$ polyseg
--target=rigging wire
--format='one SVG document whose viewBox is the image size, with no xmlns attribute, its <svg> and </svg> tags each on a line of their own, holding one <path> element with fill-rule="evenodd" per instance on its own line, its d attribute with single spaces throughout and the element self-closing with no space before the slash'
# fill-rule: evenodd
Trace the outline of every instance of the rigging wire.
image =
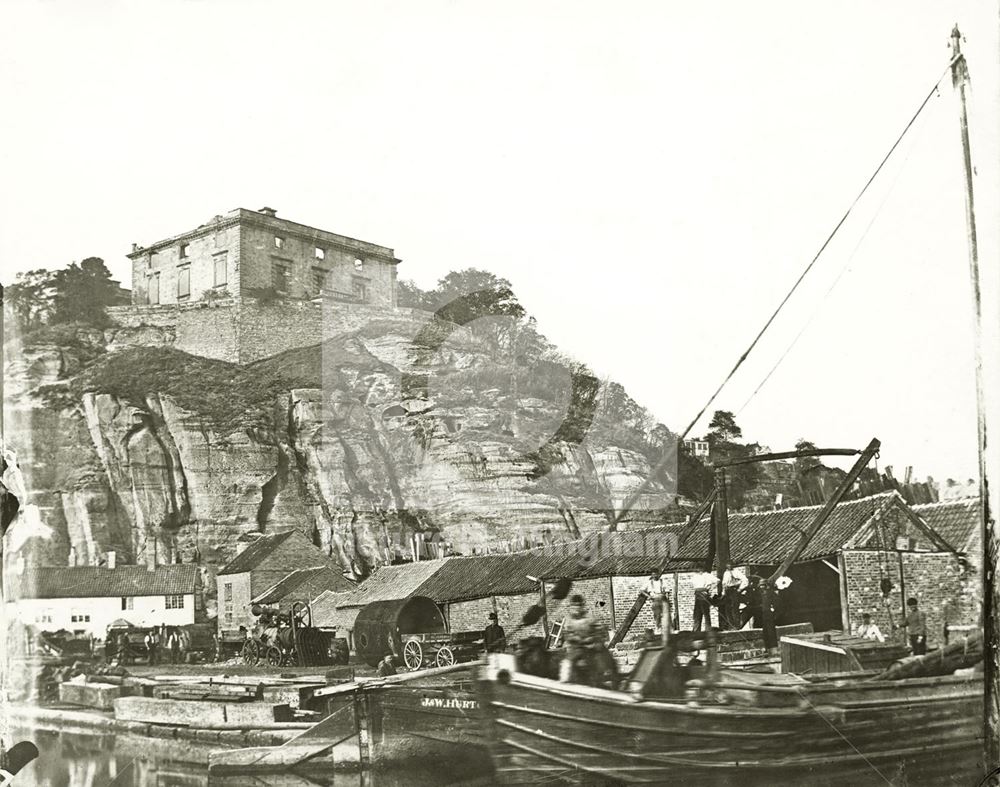
<svg viewBox="0 0 1000 787">
<path fill-rule="evenodd" d="M 676 456 L 677 449 L 741 366 L 813 267 L 872 183 L 882 170 L 931 99 L 938 91 L 939 85 L 950 72 L 953 66 L 962 56 L 958 54 L 951 58 L 948 64 L 931 88 L 877 167 L 813 257 L 744 352 L 705 404 L 666 451 L 657 464 L 638 487 L 629 494 L 611 525 L 613 531 L 635 503 L 648 489 L 654 479 L 661 475 Z"/>
<path fill-rule="evenodd" d="M 851 269 L 851 264 L 857 253 L 893 192 L 913 152 L 914 143 L 910 150 L 906 153 L 902 164 L 894 177 L 888 190 L 879 204 L 837 276 L 824 294 L 820 302 L 807 321 L 760 383 L 737 411 L 737 415 L 741 414 L 754 398 L 766 384 L 819 314 L 823 305 L 828 299 L 841 280 Z"/>
</svg>

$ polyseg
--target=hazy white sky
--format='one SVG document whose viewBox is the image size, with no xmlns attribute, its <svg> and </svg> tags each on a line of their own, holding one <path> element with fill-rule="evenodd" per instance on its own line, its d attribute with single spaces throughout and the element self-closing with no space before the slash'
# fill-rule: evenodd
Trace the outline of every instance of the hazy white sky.
<svg viewBox="0 0 1000 787">
<path fill-rule="evenodd" d="M 187 229 L 235 207 L 273 206 L 285 217 L 393 247 L 403 260 L 399 274 L 428 286 L 447 271 L 475 265 L 507 277 L 542 329 L 561 348 L 618 381 L 673 429 L 681 429 L 698 410 L 839 218 L 948 62 L 949 31 L 957 21 L 967 38 L 982 253 L 990 296 L 997 289 L 998 15 L 996 4 L 929 2 L 501 2 L 17 2 L 0 5 L 0 146 L 4 187 L 0 193 L 0 260 L 5 280 L 22 270 L 100 255 L 127 285 L 127 250 Z M 782 450 L 803 435 L 821 444 L 862 447 L 874 434 L 883 441 L 882 464 L 914 465 L 918 475 L 971 477 L 976 470 L 971 308 L 957 111 L 948 78 L 906 142 L 796 299 L 715 406 L 736 411 L 748 437 Z M 744 403 L 813 313 L 813 320 L 777 372 L 743 410 Z M 847 270 L 817 313 L 817 305 L 846 265 Z"/>
</svg>

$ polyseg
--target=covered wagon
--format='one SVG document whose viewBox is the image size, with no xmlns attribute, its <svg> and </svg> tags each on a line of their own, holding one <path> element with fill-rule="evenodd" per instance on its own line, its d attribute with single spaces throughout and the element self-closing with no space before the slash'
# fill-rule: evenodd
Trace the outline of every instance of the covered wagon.
<svg viewBox="0 0 1000 787">
<path fill-rule="evenodd" d="M 354 623 L 354 637 L 358 656 L 371 666 L 375 666 L 387 653 L 395 654 L 410 670 L 431 666 L 444 666 L 478 657 L 482 649 L 481 636 L 476 631 L 452 635 L 439 607 L 430 597 L 412 596 L 407 598 L 372 602 L 361 609 Z"/>
</svg>

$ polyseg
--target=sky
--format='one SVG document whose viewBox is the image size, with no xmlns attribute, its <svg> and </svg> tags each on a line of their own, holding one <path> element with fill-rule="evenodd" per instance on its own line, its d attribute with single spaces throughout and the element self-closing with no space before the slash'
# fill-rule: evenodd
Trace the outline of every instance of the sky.
<svg viewBox="0 0 1000 787">
<path fill-rule="evenodd" d="M 544 2 L 190 2 L 8 2 L 0 5 L 0 157 L 0 272 L 8 283 L 17 272 L 100 255 L 127 286 L 127 251 L 196 226 L 235 207 L 273 206 L 282 217 L 395 248 L 402 276 L 427 287 L 451 270 L 479 266 L 507 278 L 541 329 L 562 350 L 623 385 L 669 427 L 680 431 L 702 407 L 848 207 L 948 64 L 950 30 L 959 23 L 972 79 L 969 112 L 987 309 L 1000 314 L 997 283 L 999 12 L 990 2 Z M 712 407 L 734 410 L 747 438 L 784 451 L 802 436 L 822 445 L 861 448 L 875 435 L 883 442 L 880 465 L 913 466 L 916 476 L 973 478 L 977 464 L 972 310 L 957 102 L 948 76 L 798 292 Z M 998 348 L 992 320 L 986 348 Z"/>
</svg>

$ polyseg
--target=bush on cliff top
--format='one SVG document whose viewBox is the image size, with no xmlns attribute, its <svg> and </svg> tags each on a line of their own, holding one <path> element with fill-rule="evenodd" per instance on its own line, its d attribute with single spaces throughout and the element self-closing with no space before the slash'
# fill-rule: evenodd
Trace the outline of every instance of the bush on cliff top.
<svg viewBox="0 0 1000 787">
<path fill-rule="evenodd" d="M 266 426 L 270 423 L 275 401 L 293 388 L 319 387 L 323 382 L 311 376 L 297 376 L 287 369 L 283 371 L 256 366 L 250 367 L 195 356 L 170 348 L 132 348 L 110 354 L 85 369 L 64 386 L 49 386 L 39 391 L 47 401 L 57 406 L 66 402 L 68 393 L 77 403 L 86 392 L 107 393 L 142 408 L 148 395 L 157 394 L 168 396 L 184 409 L 200 415 L 223 436 L 242 428 Z"/>
</svg>

